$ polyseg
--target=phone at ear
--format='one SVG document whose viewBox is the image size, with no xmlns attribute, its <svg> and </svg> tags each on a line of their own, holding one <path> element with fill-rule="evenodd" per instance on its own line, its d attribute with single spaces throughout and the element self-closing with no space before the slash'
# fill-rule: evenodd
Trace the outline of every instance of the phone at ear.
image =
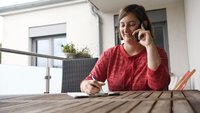
<svg viewBox="0 0 200 113">
<path fill-rule="evenodd" d="M 140 41 L 138 36 L 139 34 L 139 32 L 137 32 L 136 34 L 135 32 L 134 39 L 135 37 L 138 43 Z M 140 29 L 142 25 L 143 26 L 145 30 L 146 28 L 146 26 L 144 22 L 142 22 L 138 29 Z"/>
</svg>

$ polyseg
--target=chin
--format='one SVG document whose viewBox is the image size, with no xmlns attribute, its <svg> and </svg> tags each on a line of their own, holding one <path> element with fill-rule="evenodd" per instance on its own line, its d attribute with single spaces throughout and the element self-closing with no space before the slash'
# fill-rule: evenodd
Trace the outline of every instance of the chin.
<svg viewBox="0 0 200 113">
<path fill-rule="evenodd" d="M 133 37 L 131 36 L 124 36 L 123 39 L 127 39 L 125 38 L 130 39 Z"/>
<path fill-rule="evenodd" d="M 128 40 L 133 40 L 133 37 L 127 37 Z"/>
</svg>

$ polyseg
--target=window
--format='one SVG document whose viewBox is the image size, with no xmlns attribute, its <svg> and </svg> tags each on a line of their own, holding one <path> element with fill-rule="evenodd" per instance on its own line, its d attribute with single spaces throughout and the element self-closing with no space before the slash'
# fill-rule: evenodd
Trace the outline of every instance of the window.
<svg viewBox="0 0 200 113">
<path fill-rule="evenodd" d="M 167 53 L 169 57 L 169 49 L 168 44 L 167 31 L 166 22 L 154 22 L 156 23 L 152 23 L 152 27 L 154 35 L 154 41 L 157 46 L 161 48 L 165 49 L 165 50 Z"/>
<path fill-rule="evenodd" d="M 115 37 L 115 45 L 117 45 L 121 44 L 120 35 L 119 36 L 120 32 L 119 34 L 118 24 L 119 26 L 118 21 L 118 15 L 114 15 L 114 23 Z"/>
<path fill-rule="evenodd" d="M 33 46 L 34 50 L 33 52 L 41 54 L 43 54 L 55 56 L 64 57 L 64 54 L 61 49 L 61 45 L 64 44 L 65 44 L 66 40 L 65 35 L 56 35 L 58 36 L 42 37 L 33 38 Z M 32 64 L 36 66 L 47 66 L 47 58 L 37 57 L 38 58 L 33 58 Z M 49 59 L 49 62 L 48 62 L 51 67 L 62 67 L 62 61 L 60 60 L 55 60 Z"/>
<path fill-rule="evenodd" d="M 49 55 L 61 57 L 65 57 L 65 56 L 61 49 L 61 45 L 66 43 L 66 37 L 65 28 L 65 24 L 54 24 L 56 25 L 51 25 L 35 27 L 29 29 L 30 31 L 30 36 L 32 44 L 32 51 L 35 53 Z M 33 57 L 31 63 L 35 66 L 45 66 L 45 68 L 48 64 L 51 67 L 62 67 L 62 61 L 60 60 L 43 58 L 41 57 Z"/>
</svg>

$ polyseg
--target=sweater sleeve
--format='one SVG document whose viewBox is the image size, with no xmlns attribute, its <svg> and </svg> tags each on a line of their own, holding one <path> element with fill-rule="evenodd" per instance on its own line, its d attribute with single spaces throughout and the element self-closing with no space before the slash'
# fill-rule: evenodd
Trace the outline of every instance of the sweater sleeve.
<svg viewBox="0 0 200 113">
<path fill-rule="evenodd" d="M 107 76 L 107 70 L 109 59 L 109 52 L 107 51 L 103 53 L 100 57 L 96 63 L 94 67 L 90 73 L 85 79 L 87 80 L 91 80 L 93 75 L 94 77 L 95 75 L 95 78 L 99 81 L 105 82 L 104 81 L 106 80 Z"/>
<path fill-rule="evenodd" d="M 168 59 L 166 54 L 164 50 L 162 49 L 158 49 L 158 53 L 159 53 L 161 59 L 161 63 L 156 70 L 152 70 L 148 68 L 147 72 L 148 80 L 148 84 L 151 89 L 156 90 L 160 90 L 167 89 L 170 82 L 170 78 L 168 66 Z"/>
</svg>

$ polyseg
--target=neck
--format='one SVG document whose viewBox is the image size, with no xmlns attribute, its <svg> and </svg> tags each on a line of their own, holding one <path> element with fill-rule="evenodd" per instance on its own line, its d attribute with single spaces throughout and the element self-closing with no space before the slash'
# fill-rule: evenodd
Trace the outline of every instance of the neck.
<svg viewBox="0 0 200 113">
<path fill-rule="evenodd" d="M 144 49 L 146 48 L 139 44 L 132 44 L 124 43 L 123 47 L 124 47 L 125 50 L 129 56 L 133 56 L 138 54 Z M 135 43 L 137 43 L 136 41 Z"/>
</svg>

